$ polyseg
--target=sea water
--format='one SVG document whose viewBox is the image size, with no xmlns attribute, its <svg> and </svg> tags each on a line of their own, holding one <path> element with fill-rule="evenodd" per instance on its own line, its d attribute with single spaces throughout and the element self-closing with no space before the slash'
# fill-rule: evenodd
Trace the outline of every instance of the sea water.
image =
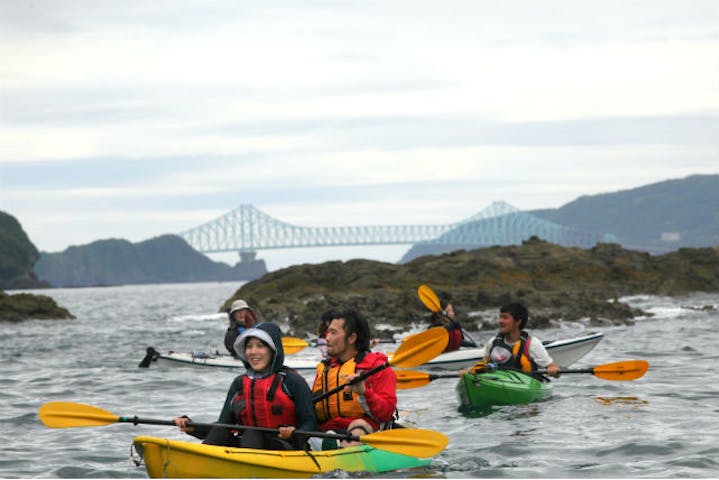
<svg viewBox="0 0 719 480">
<path fill-rule="evenodd" d="M 459 413 L 452 379 L 436 380 L 425 386 L 398 392 L 401 420 L 409 425 L 444 432 L 451 442 L 427 470 L 385 475 L 389 477 L 627 478 L 719 477 L 719 391 L 717 387 L 719 355 L 719 294 L 696 294 L 679 298 L 639 296 L 622 299 L 655 315 L 638 319 L 634 325 L 591 329 L 578 322 L 532 332 L 543 340 L 569 338 L 600 329 L 605 340 L 571 368 L 581 368 L 634 358 L 648 360 L 651 368 L 643 378 L 628 382 L 606 381 L 588 374 L 566 374 L 555 381 L 554 395 L 550 400 L 528 405 L 499 408 L 491 414 L 474 418 Z M 44 290 L 32 292 L 49 295 L 78 317 L 74 320 L 35 320 L 18 323 L 0 323 L 0 354 L 3 362 L 0 380 L 0 426 L 2 433 L 0 456 L 0 478 L 53 478 L 146 477 L 144 467 L 135 465 L 131 449 L 133 436 L 146 435 L 195 441 L 173 427 L 123 424 L 81 428 L 49 429 L 38 420 L 38 407 L 49 401 L 70 401 L 97 406 L 116 415 L 166 419 L 185 414 L 200 422 L 215 421 L 233 377 L 240 372 L 184 367 L 137 368 L 149 345 L 161 351 L 222 351 L 227 319 L 217 309 L 242 285 L 238 283 L 203 283 Z M 471 334 L 484 342 L 495 334 L 490 330 Z M 309 348 L 299 354 L 316 359 L 317 351 Z"/>
</svg>

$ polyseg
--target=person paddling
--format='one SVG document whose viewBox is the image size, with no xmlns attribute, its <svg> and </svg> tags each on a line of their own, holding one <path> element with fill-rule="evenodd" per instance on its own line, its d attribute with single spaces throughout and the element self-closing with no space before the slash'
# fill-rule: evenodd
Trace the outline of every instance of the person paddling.
<svg viewBox="0 0 719 480">
<path fill-rule="evenodd" d="M 207 431 L 195 430 L 187 426 L 188 417 L 175 417 L 174 422 L 186 433 L 203 439 L 205 444 L 264 449 L 305 449 L 307 441 L 306 436 L 292 435 L 295 430 L 311 431 L 318 429 L 311 392 L 304 378 L 294 370 L 284 366 L 284 353 L 281 341 L 281 329 L 273 323 L 265 322 L 244 331 L 236 341 L 234 347 L 246 368 L 246 373 L 235 378 L 230 387 L 217 423 L 246 425 L 279 429 L 279 433 L 253 430 L 234 431 L 223 427 L 213 427 Z"/>
<path fill-rule="evenodd" d="M 541 341 L 535 337 L 530 335 L 524 330 L 528 320 L 528 310 L 523 304 L 514 302 L 501 306 L 498 321 L 499 331 L 496 337 L 484 346 L 484 362 L 493 362 L 501 367 L 528 371 L 535 370 L 539 367 L 546 368 L 548 375 L 558 377 L 561 369 L 553 360 L 544 347 Z M 472 370 L 484 370 L 484 365 L 481 361 Z"/>
<path fill-rule="evenodd" d="M 392 368 L 385 368 L 365 379 L 316 402 L 315 409 L 322 430 L 328 430 L 360 436 L 367 435 L 379 430 L 386 424 L 392 422 L 397 403 L 396 386 L 396 376 Z M 326 336 L 329 358 L 318 364 L 312 391 L 317 397 L 360 376 L 360 372 L 388 363 L 388 357 L 383 353 L 370 351 L 371 336 L 369 326 L 365 318 L 352 308 L 337 313 L 328 326 Z M 342 441 L 341 446 L 357 444 L 358 443 Z"/>
<path fill-rule="evenodd" d="M 232 303 L 228 312 L 229 324 L 224 340 L 225 347 L 234 358 L 239 358 L 234 348 L 235 341 L 245 330 L 252 327 L 258 322 L 254 311 L 243 299 L 237 299 Z"/>
<path fill-rule="evenodd" d="M 459 321 L 455 319 L 455 315 L 452 304 L 448 304 L 444 309 L 446 316 L 444 320 L 442 314 L 434 312 L 431 313 L 429 317 L 429 324 L 427 328 L 431 328 L 439 326 L 443 327 L 448 331 L 449 341 L 444 351 L 445 352 L 456 351 L 462 346 L 466 346 L 464 342 L 463 329 Z"/>
</svg>

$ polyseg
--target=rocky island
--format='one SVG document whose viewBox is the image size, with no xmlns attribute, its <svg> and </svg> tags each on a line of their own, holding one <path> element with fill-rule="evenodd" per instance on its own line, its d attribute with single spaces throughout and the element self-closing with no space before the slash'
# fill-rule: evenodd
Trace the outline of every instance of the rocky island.
<svg viewBox="0 0 719 480">
<path fill-rule="evenodd" d="M 34 318 L 43 319 L 55 319 L 74 318 L 68 310 L 57 305 L 53 299 L 47 296 L 22 293 L 11 295 L 6 293 L 1 289 L 20 289 L 49 287 L 48 283 L 38 280 L 33 271 L 33 266 L 39 257 L 39 252 L 29 239 L 19 223 L 13 216 L 0 211 L 0 321 L 17 321 Z"/>
<path fill-rule="evenodd" d="M 467 330 L 494 328 L 497 308 L 508 301 L 521 301 L 530 308 L 530 328 L 543 328 L 560 321 L 583 321 L 590 325 L 626 324 L 647 313 L 633 308 L 618 299 L 623 296 L 642 294 L 677 296 L 699 291 L 719 292 L 719 248 L 685 248 L 659 256 L 625 249 L 616 244 L 600 244 L 589 250 L 562 247 L 533 237 L 521 245 L 496 247 L 424 256 L 405 264 L 393 264 L 367 260 L 335 261 L 312 265 L 299 265 L 272 272 L 241 287 L 220 309 L 226 309 L 235 298 L 244 298 L 256 309 L 261 318 L 288 324 L 291 335 L 303 336 L 307 332 L 314 332 L 321 313 L 331 308 L 354 307 L 364 313 L 374 325 L 385 324 L 402 331 L 424 320 L 428 312 L 416 295 L 419 284 L 429 284 L 444 302 L 452 303 Z"/>
</svg>

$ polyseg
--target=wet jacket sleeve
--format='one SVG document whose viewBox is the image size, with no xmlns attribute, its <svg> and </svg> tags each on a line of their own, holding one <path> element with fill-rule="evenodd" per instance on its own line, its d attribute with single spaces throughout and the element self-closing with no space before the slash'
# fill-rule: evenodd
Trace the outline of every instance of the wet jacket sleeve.
<svg viewBox="0 0 719 480">
<path fill-rule="evenodd" d="M 366 391 L 364 397 L 371 414 L 374 418 L 380 422 L 389 422 L 393 417 L 397 403 L 397 382 L 395 372 L 390 368 L 386 368 L 366 378 L 365 383 Z M 384 354 L 376 353 L 371 365 L 367 369 L 364 365 L 364 360 L 357 369 L 368 370 L 374 367 L 385 363 L 388 359 Z"/>
<path fill-rule="evenodd" d="M 238 388 L 238 385 L 241 381 L 241 377 L 237 377 L 233 382 L 230 387 L 227 394 L 226 399 L 219 417 L 217 423 L 235 424 L 238 423 L 234 416 L 234 412 L 232 411 L 231 402 Z M 206 438 L 212 427 L 208 426 L 195 426 L 193 432 L 187 432 L 188 434 L 197 438 L 204 439 Z"/>
<path fill-rule="evenodd" d="M 239 333 L 236 327 L 230 327 L 226 332 L 224 340 L 224 343 L 227 350 L 234 358 L 239 358 L 234 350 L 234 343 L 239 336 Z"/>
<path fill-rule="evenodd" d="M 222 408 L 219 418 L 217 423 L 235 424 L 239 422 L 239 420 L 235 418 L 234 412 L 232 406 L 232 400 L 237 392 L 242 381 L 242 377 L 238 375 L 235 379 L 228 390 L 225 401 Z"/>
<path fill-rule="evenodd" d="M 290 394 L 294 400 L 297 419 L 297 423 L 296 428 L 299 430 L 314 431 L 318 430 L 317 420 L 315 414 L 314 404 L 312 400 L 312 394 L 308 385 L 304 378 L 296 373 L 292 372 L 287 374 L 285 381 Z"/>
</svg>

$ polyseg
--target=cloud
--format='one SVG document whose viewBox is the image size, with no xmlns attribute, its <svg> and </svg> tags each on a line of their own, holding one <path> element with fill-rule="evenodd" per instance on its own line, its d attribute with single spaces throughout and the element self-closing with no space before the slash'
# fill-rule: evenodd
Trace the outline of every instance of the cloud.
<svg viewBox="0 0 719 480">
<path fill-rule="evenodd" d="M 109 236 L 139 240 L 164 233 L 181 231 L 216 217 L 243 203 L 252 203 L 278 219 L 299 225 L 442 223 L 460 221 L 499 199 L 525 209 L 557 207 L 581 195 L 612 191 L 695 173 L 716 173 L 719 90 L 717 86 L 719 45 L 719 7 L 716 2 L 526 1 L 379 1 L 345 2 L 276 0 L 262 3 L 205 0 L 97 2 L 89 0 L 37 0 L 33 2 L 2 1 L 0 8 L 0 209 L 16 214 L 40 249 L 52 250 Z"/>
</svg>

